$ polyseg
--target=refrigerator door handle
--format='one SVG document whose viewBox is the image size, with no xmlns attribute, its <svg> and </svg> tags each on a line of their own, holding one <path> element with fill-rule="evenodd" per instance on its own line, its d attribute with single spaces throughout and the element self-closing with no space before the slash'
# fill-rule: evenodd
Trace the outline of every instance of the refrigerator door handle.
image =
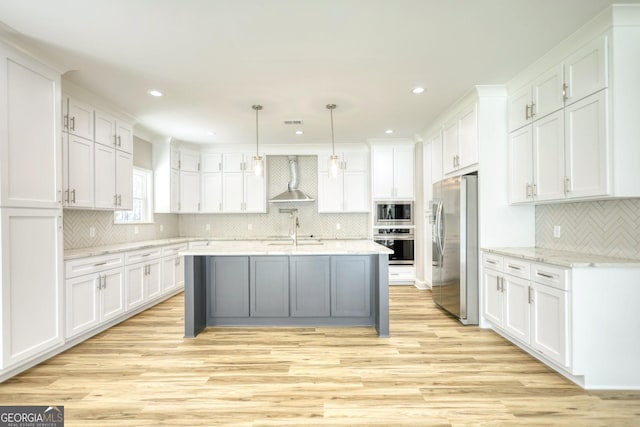
<svg viewBox="0 0 640 427">
<path fill-rule="evenodd" d="M 441 201 L 439 207 L 439 244 L 441 255 L 444 256 L 445 234 L 444 211 L 444 206 L 443 201 Z"/>
</svg>

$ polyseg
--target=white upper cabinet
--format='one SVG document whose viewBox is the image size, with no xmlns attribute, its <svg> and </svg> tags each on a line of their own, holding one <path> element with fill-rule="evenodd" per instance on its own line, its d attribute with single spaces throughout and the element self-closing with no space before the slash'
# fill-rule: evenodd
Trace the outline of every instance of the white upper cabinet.
<svg viewBox="0 0 640 427">
<path fill-rule="evenodd" d="M 640 81 L 636 78 L 640 73 L 640 53 L 637 48 L 640 44 L 640 22 L 634 24 L 630 21 L 622 28 L 614 26 L 608 31 L 581 45 L 569 52 L 559 64 L 533 80 L 533 103 L 525 106 L 531 122 L 532 153 L 530 161 L 525 159 L 513 142 L 522 139 L 523 132 L 518 128 L 510 133 L 509 174 L 511 203 L 560 201 L 582 199 L 599 199 L 611 197 L 640 197 L 640 170 L 637 166 L 640 150 L 637 140 L 640 129 L 637 113 L 640 109 Z M 521 91 L 516 91 L 510 98 L 510 128 L 514 129 L 521 124 L 514 115 Z M 523 175 L 528 166 L 525 162 L 533 162 L 533 175 L 523 182 Z M 628 31 L 632 26 L 637 31 Z"/>
<path fill-rule="evenodd" d="M 215 152 L 205 152 L 200 153 L 201 161 L 201 172 L 222 172 L 222 154 Z"/>
<path fill-rule="evenodd" d="M 607 87 L 608 87 L 608 70 L 607 37 L 603 36 L 595 39 L 568 57 L 565 61 L 565 67 L 566 101 L 567 105 L 571 104 L 578 101 Z"/>
<path fill-rule="evenodd" d="M 509 133 L 509 143 L 508 147 L 509 153 L 509 163 L 508 167 L 509 181 L 509 202 L 514 203 L 528 202 L 531 195 L 531 186 L 533 182 L 533 166 L 532 129 L 530 125 Z"/>
<path fill-rule="evenodd" d="M 133 209 L 133 155 L 129 153 L 116 150 L 115 173 L 116 178 L 115 182 L 116 186 L 116 192 L 117 204 L 116 209 L 121 210 L 129 210 Z"/>
<path fill-rule="evenodd" d="M 113 209 L 117 204 L 115 156 L 115 148 L 99 144 L 94 144 L 94 174 L 95 178 L 94 185 L 94 207 L 100 209 Z"/>
<path fill-rule="evenodd" d="M 201 172 L 201 212 L 210 213 L 222 212 L 222 172 Z"/>
<path fill-rule="evenodd" d="M 63 130 L 64 130 L 73 135 L 85 138 L 93 141 L 94 135 L 94 110 L 92 106 L 71 97 L 63 97 Z"/>
<path fill-rule="evenodd" d="M 7 207 L 60 208 L 62 200 L 62 177 L 60 117 L 60 76 L 48 68 L 17 51 L 0 44 L 0 97 L 2 104 L 0 111 L 0 160 L 0 206 Z"/>
<path fill-rule="evenodd" d="M 608 169 L 608 160 L 609 144 L 607 130 L 607 92 L 603 91 L 570 105 L 566 109 L 565 140 L 566 162 L 565 166 L 566 180 L 566 192 L 569 197 L 585 197 L 605 195 L 609 192 Z"/>
<path fill-rule="evenodd" d="M 65 171 L 65 192 L 64 199 L 66 207 L 75 207 L 92 208 L 94 204 L 94 142 L 71 134 L 63 133 L 63 150 L 65 161 L 67 168 Z"/>
<path fill-rule="evenodd" d="M 460 110 L 453 119 L 444 125 L 443 132 L 443 169 L 445 174 L 450 174 L 467 167 L 478 163 L 478 143 L 477 110 L 477 103 L 474 102 Z"/>
<path fill-rule="evenodd" d="M 530 106 L 532 98 L 531 91 L 531 85 L 527 84 L 527 85 L 513 92 L 508 98 L 508 107 L 509 131 L 515 130 L 530 123 L 531 118 L 530 115 Z"/>
<path fill-rule="evenodd" d="M 102 111 L 96 109 L 94 114 L 95 142 L 107 146 L 112 146 L 121 151 L 129 153 L 133 153 L 133 131 L 131 125 L 108 114 Z"/>
<path fill-rule="evenodd" d="M 224 153 L 222 156 L 223 172 L 242 172 L 244 169 L 244 153 L 240 152 L 232 152 L 228 153 Z"/>
<path fill-rule="evenodd" d="M 373 199 L 395 198 L 414 199 L 414 145 L 402 144 L 390 146 L 373 146 L 371 150 L 373 186 Z"/>
<path fill-rule="evenodd" d="M 200 175 L 198 172 L 186 171 L 180 171 L 180 213 L 196 213 L 200 211 Z"/>
<path fill-rule="evenodd" d="M 322 155 L 318 157 L 318 212 L 322 213 L 337 212 L 366 212 L 370 211 L 369 190 L 369 152 L 346 152 L 339 154 L 339 168 L 337 176 L 333 177 L 328 170 L 327 160 L 328 156 Z"/>
<path fill-rule="evenodd" d="M 242 212 L 244 207 L 244 192 L 243 188 L 244 178 L 242 172 L 234 172 L 230 173 L 224 173 L 222 178 L 223 190 L 223 212 Z"/>
<path fill-rule="evenodd" d="M 181 171 L 196 172 L 200 171 L 200 152 L 195 150 L 185 149 L 180 148 L 180 153 L 179 168 Z"/>
<path fill-rule="evenodd" d="M 440 129 L 437 133 L 430 138 L 431 148 L 431 183 L 435 183 L 443 179 L 443 165 L 442 161 L 443 155 L 443 145 L 442 132 Z"/>
<path fill-rule="evenodd" d="M 117 138 L 118 142 L 117 149 L 129 153 L 133 154 L 133 130 L 131 125 L 125 122 L 121 121 L 116 121 L 116 130 Z"/>
<path fill-rule="evenodd" d="M 532 102 L 529 113 L 531 118 L 535 120 L 543 118 L 548 115 L 563 108 L 564 102 L 563 72 L 564 68 L 562 63 L 551 68 L 534 80 L 531 87 L 532 97 Z"/>
</svg>

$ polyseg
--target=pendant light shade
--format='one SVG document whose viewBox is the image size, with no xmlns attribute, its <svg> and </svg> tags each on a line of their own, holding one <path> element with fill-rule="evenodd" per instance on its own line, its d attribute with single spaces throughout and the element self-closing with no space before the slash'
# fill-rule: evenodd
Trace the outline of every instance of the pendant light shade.
<svg viewBox="0 0 640 427">
<path fill-rule="evenodd" d="M 261 105 L 253 105 L 251 109 L 254 109 L 256 113 L 256 154 L 253 158 L 253 166 L 254 174 L 259 177 L 263 177 L 264 167 L 264 162 L 263 158 L 259 153 L 259 140 L 258 115 L 259 111 L 263 108 Z"/>
<path fill-rule="evenodd" d="M 338 157 L 335 153 L 334 129 L 333 122 L 333 110 L 337 107 L 336 104 L 327 104 L 326 108 L 330 110 L 331 124 L 331 132 L 332 150 L 332 154 L 329 158 L 328 163 L 328 168 L 330 176 L 334 178 L 337 177 L 340 167 L 340 163 Z"/>
</svg>

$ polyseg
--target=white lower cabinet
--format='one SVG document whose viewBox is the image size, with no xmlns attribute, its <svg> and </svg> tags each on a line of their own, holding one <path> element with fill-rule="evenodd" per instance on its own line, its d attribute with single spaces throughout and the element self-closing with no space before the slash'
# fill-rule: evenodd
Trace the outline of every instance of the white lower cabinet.
<svg viewBox="0 0 640 427">
<path fill-rule="evenodd" d="M 72 278 L 66 280 L 66 337 L 70 338 L 112 319 L 124 313 L 124 277 L 122 268 L 117 268 Z"/>
<path fill-rule="evenodd" d="M 160 260 L 155 260 L 136 264 L 125 267 L 126 283 L 126 310 L 130 310 L 142 305 L 146 302 L 160 295 L 161 293 L 160 268 Z"/>
<path fill-rule="evenodd" d="M 484 318 L 511 338 L 539 353 L 548 359 L 564 367 L 569 367 L 569 359 L 567 353 L 567 340 L 569 335 L 567 318 L 568 308 L 568 287 L 567 270 L 559 268 L 491 254 L 483 253 L 482 310 Z M 548 280 L 556 277 L 555 282 Z M 537 280 L 545 282 L 540 284 Z"/>
<path fill-rule="evenodd" d="M 187 249 L 188 245 L 184 244 L 176 245 L 162 248 L 163 259 L 162 257 L 162 293 L 167 294 L 184 287 L 184 258 L 178 254 L 179 252 Z"/>
</svg>

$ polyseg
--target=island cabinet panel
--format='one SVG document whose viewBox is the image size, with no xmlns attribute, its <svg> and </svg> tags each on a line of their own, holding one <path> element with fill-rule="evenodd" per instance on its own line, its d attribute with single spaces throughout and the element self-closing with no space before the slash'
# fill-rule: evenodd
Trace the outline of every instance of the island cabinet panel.
<svg viewBox="0 0 640 427">
<path fill-rule="evenodd" d="M 331 313 L 330 295 L 331 265 L 329 256 L 295 256 L 290 258 L 290 285 L 291 317 L 328 317 Z"/>
<path fill-rule="evenodd" d="M 207 266 L 207 276 L 209 279 L 208 287 L 209 295 L 209 317 L 249 317 L 249 257 L 223 257 L 208 257 Z"/>
<path fill-rule="evenodd" d="M 250 297 L 250 315 L 253 317 L 285 317 L 289 316 L 289 257 L 285 256 L 258 256 L 256 257 L 250 257 L 250 279 L 249 283 Z"/>
<path fill-rule="evenodd" d="M 345 316 L 352 317 L 369 316 L 371 303 L 370 298 L 370 284 L 371 270 L 370 258 L 366 256 L 342 256 L 331 258 L 331 316 Z"/>
</svg>

